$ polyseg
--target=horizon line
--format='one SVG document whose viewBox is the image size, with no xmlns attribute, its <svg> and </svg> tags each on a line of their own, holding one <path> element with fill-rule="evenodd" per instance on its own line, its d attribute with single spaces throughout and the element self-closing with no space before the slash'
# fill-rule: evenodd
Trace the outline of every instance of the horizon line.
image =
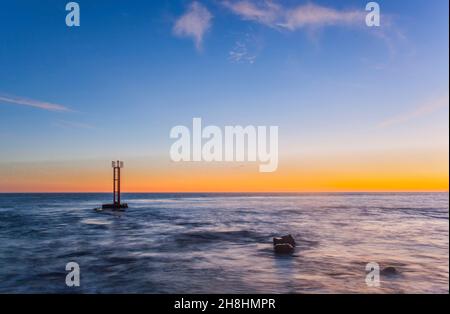
<svg viewBox="0 0 450 314">
<path fill-rule="evenodd" d="M 216 191 L 212 192 L 202 191 L 185 191 L 187 192 L 179 191 L 172 191 L 156 192 L 158 191 L 144 192 L 141 191 L 137 192 L 121 192 L 121 194 L 351 194 L 389 194 L 411 194 L 418 193 L 416 194 L 435 193 L 449 193 L 449 189 L 445 191 L 264 191 L 244 191 L 240 192 L 236 191 Z M 77 191 L 53 192 L 49 191 L 19 192 L 21 191 L 13 192 L 1 192 L 0 190 L 0 194 L 112 194 L 112 192 L 99 191 L 89 192 Z"/>
</svg>

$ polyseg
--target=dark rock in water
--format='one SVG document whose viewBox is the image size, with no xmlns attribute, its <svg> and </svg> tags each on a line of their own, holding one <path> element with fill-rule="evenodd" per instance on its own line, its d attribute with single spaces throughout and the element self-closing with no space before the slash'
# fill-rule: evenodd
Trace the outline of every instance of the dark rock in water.
<svg viewBox="0 0 450 314">
<path fill-rule="evenodd" d="M 294 238 L 289 234 L 290 235 L 283 236 L 280 238 L 273 238 L 273 241 L 275 253 L 280 254 L 292 254 L 296 245 Z"/>
<path fill-rule="evenodd" d="M 273 238 L 273 240 L 274 246 L 278 244 L 289 244 L 293 247 L 297 246 L 296 245 L 296 243 L 293 237 L 289 234 L 290 235 L 283 236 L 280 238 Z"/>
<path fill-rule="evenodd" d="M 388 267 L 384 268 L 381 272 L 382 275 L 390 276 L 399 274 L 399 273 L 395 267 Z"/>
<path fill-rule="evenodd" d="M 282 243 L 284 244 L 278 244 L 274 245 L 274 247 L 275 253 L 280 254 L 289 254 L 293 253 L 294 249 L 294 248 L 291 244 L 287 243 Z"/>
</svg>

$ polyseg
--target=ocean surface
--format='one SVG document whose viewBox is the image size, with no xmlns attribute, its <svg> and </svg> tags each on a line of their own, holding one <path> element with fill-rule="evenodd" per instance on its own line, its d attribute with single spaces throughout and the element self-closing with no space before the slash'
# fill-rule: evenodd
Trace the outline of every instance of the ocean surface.
<svg viewBox="0 0 450 314">
<path fill-rule="evenodd" d="M 111 194 L 0 194 L 0 293 L 266 293 L 449 293 L 449 197 L 448 193 L 424 194 L 149 194 L 125 194 L 122 198 L 131 206 L 124 214 L 94 213 L 93 208 L 110 201 Z M 294 236 L 298 244 L 294 255 L 280 256 L 273 253 L 272 237 L 289 234 Z M 381 275 L 380 287 L 369 287 L 366 283 L 366 265 L 370 262 L 377 262 L 381 268 L 395 267 L 399 273 L 392 275 Z M 65 281 L 67 272 L 65 268 L 70 261 L 80 265 L 81 287 L 67 287 Z"/>
</svg>

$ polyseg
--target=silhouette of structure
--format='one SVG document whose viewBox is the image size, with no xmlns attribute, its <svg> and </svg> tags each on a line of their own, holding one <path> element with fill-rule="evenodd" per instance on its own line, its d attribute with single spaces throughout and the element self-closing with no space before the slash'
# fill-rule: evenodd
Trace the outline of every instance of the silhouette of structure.
<svg viewBox="0 0 450 314">
<path fill-rule="evenodd" d="M 125 209 L 129 206 L 125 203 L 121 204 L 121 170 L 124 166 L 124 165 L 123 161 L 117 161 L 112 161 L 113 175 L 113 203 L 111 204 L 106 204 L 102 205 L 102 209 L 110 209 L 120 211 Z"/>
</svg>

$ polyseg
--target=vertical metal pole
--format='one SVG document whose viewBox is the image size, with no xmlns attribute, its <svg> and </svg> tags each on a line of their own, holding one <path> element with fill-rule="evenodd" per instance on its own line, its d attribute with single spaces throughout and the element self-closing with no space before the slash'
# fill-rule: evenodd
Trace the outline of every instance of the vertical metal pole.
<svg viewBox="0 0 450 314">
<path fill-rule="evenodd" d="M 113 204 L 115 207 L 116 201 L 116 167 L 114 167 L 113 170 Z"/>
<path fill-rule="evenodd" d="M 120 167 L 118 167 L 118 206 L 120 207 L 121 202 L 120 198 L 121 196 L 121 190 L 120 192 L 121 187 L 120 184 L 121 186 L 120 181 Z"/>
</svg>

